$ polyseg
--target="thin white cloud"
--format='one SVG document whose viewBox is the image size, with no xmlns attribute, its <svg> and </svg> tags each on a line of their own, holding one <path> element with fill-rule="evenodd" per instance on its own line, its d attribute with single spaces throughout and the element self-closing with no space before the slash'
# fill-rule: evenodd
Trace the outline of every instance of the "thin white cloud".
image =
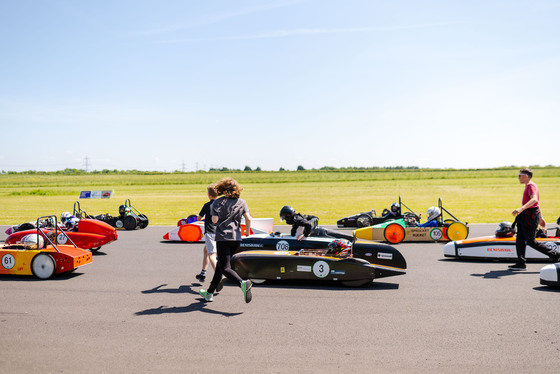
<svg viewBox="0 0 560 374">
<path fill-rule="evenodd" d="M 194 22 L 177 24 L 143 31 L 135 33 L 138 35 L 155 35 L 169 33 L 191 28 L 215 24 L 232 19 L 251 14 L 267 11 L 272 9 L 290 6 L 307 1 L 305 0 L 293 0 L 276 3 L 268 4 L 261 6 L 243 9 L 226 13 L 219 14 Z"/>
<path fill-rule="evenodd" d="M 321 29 L 323 28 L 284 30 L 279 30 L 247 35 L 228 36 L 222 37 L 200 38 L 189 38 L 170 40 L 164 40 L 157 42 L 162 44 L 185 43 L 189 42 L 212 41 L 245 40 L 256 39 L 282 38 L 286 37 L 303 36 L 308 36 L 326 34 L 356 33 L 363 32 L 379 32 L 400 30 L 425 28 L 445 26 L 455 24 L 458 22 L 440 22 L 434 23 L 380 27 L 339 28 Z"/>
</svg>

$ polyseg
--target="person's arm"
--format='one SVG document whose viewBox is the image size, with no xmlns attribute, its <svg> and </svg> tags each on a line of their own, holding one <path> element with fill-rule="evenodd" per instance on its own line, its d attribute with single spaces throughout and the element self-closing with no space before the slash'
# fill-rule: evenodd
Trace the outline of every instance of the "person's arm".
<svg viewBox="0 0 560 374">
<path fill-rule="evenodd" d="M 246 230 L 246 236 L 249 236 L 250 234 L 251 228 L 251 224 L 252 218 L 249 213 L 244 213 L 245 222 Z"/>
<path fill-rule="evenodd" d="M 532 196 L 531 194 L 529 201 L 519 208 L 514 210 L 512 213 L 512 215 L 516 216 L 525 210 L 537 203 L 538 201 L 537 195 L 533 194 Z"/>
</svg>

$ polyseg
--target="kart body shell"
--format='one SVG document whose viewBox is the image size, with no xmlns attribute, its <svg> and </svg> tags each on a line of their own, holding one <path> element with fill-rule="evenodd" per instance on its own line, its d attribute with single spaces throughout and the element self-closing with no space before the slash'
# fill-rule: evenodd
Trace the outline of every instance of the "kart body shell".
<svg viewBox="0 0 560 374">
<path fill-rule="evenodd" d="M 33 275 L 40 279 L 48 279 L 53 275 L 71 271 L 81 266 L 87 265 L 92 262 L 92 253 L 75 245 L 68 236 L 66 239 L 68 244 L 57 244 L 49 239 L 45 230 L 38 228 L 33 232 L 44 239 L 44 246 L 41 248 L 31 249 L 27 249 L 24 244 L 3 244 L 0 248 L 0 274 L 11 275 Z M 55 229 L 55 237 L 59 237 L 66 234 L 59 229 Z"/>
<path fill-rule="evenodd" d="M 182 220 L 179 221 L 179 226 L 164 234 L 163 239 L 173 241 L 198 242 L 203 241 L 204 234 L 205 232 L 204 221 L 196 221 L 196 215 L 194 220 L 188 219 L 186 220 L 191 223 L 181 224 Z M 273 218 L 253 218 L 251 221 L 251 234 L 262 233 L 270 233 L 273 228 Z M 241 234 L 244 235 L 246 230 L 244 218 L 242 218 L 241 225 Z M 193 216 L 189 216 L 189 218 L 193 217 Z"/>
<path fill-rule="evenodd" d="M 80 248 L 95 251 L 108 244 L 118 239 L 118 235 L 116 229 L 104 222 L 92 219 L 80 219 L 78 225 L 78 231 L 65 231 L 59 229 L 55 244 L 67 245 L 68 238 Z M 18 231 L 8 236 L 5 241 L 6 244 L 17 244 L 25 235 L 36 233 L 37 229 Z M 56 230 L 53 228 L 42 228 L 43 232 L 48 233 L 52 233 Z"/>
<path fill-rule="evenodd" d="M 555 288 L 560 288 L 560 263 L 555 263 L 553 264 L 549 264 L 543 267 L 540 271 L 540 284 L 549 286 Z"/>
<path fill-rule="evenodd" d="M 74 215 L 79 218 L 84 218 L 95 219 L 104 222 L 113 227 L 120 229 L 129 230 L 142 229 L 148 226 L 149 220 L 147 216 L 141 213 L 131 204 L 130 199 L 126 199 L 124 205 L 130 209 L 130 213 L 125 215 L 113 216 L 107 213 L 93 216 L 88 214 L 81 209 L 79 201 L 76 201 L 74 205 Z"/>
<path fill-rule="evenodd" d="M 498 238 L 494 236 L 487 236 L 485 237 L 479 237 L 466 240 L 454 241 L 445 244 L 444 249 L 444 256 L 448 257 L 470 259 L 511 260 L 517 260 L 517 255 L 515 243 L 516 237 Z M 526 246 L 526 259 L 529 261 L 549 261 L 549 257 L 537 251 L 530 246 Z M 537 238 L 536 241 L 543 243 L 548 247 L 555 250 L 560 250 L 560 237 L 550 237 L 546 238 Z"/>
<path fill-rule="evenodd" d="M 232 257 L 231 263 L 236 272 L 243 278 L 250 278 L 256 283 L 260 283 L 265 280 L 292 280 L 315 281 L 333 281 L 340 282 L 346 286 L 363 286 L 372 282 L 375 277 L 375 267 L 365 260 L 351 257 L 339 258 L 322 254 L 318 251 L 285 251 L 256 250 L 237 253 Z"/>
<path fill-rule="evenodd" d="M 327 249 L 329 244 L 335 238 L 313 237 L 308 237 L 298 241 L 296 237 L 278 233 L 276 234 L 257 234 L 244 237 L 241 242 L 239 252 L 262 251 L 291 252 L 304 250 L 303 252 L 310 253 Z M 364 260 L 374 267 L 374 278 L 381 278 L 391 276 L 402 275 L 406 273 L 407 265 L 406 261 L 400 252 L 390 245 L 368 241 L 359 240 L 352 243 L 352 258 Z M 268 262 L 277 257 L 271 257 L 267 254 Z M 284 257 L 280 257 L 279 260 L 288 261 Z M 299 261 L 297 257 L 292 256 L 295 260 Z M 276 256 L 282 256 L 282 254 L 276 254 Z"/>
<path fill-rule="evenodd" d="M 439 207 L 442 214 L 438 218 L 438 227 L 419 227 L 413 224 L 409 217 L 405 217 L 393 220 L 390 220 L 380 224 L 355 230 L 354 233 L 357 238 L 378 241 L 385 241 L 394 244 L 402 242 L 428 242 L 439 241 L 462 240 L 467 238 L 469 230 L 466 223 L 461 222 L 442 206 L 441 198 L 439 201 Z M 443 212 L 446 212 L 451 218 L 443 219 Z"/>
<path fill-rule="evenodd" d="M 394 219 L 406 217 L 414 217 L 418 221 L 420 220 L 420 216 L 415 213 L 401 201 L 401 197 L 399 195 L 399 208 L 397 213 L 392 215 L 390 209 L 384 209 L 381 216 L 378 216 L 375 210 L 367 212 L 362 212 L 357 214 L 342 218 L 337 221 L 337 226 L 340 228 L 352 227 L 357 228 L 367 227 L 379 224 Z M 408 211 L 406 212 L 402 212 L 403 205 Z"/>
</svg>

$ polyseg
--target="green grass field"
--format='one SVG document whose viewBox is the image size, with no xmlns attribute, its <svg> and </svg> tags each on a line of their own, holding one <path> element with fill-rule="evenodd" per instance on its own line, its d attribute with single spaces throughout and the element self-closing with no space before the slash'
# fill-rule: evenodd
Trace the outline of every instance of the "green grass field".
<svg viewBox="0 0 560 374">
<path fill-rule="evenodd" d="M 149 217 L 151 225 L 175 225 L 178 219 L 197 213 L 206 201 L 206 186 L 224 177 L 234 177 L 244 188 L 242 196 L 247 202 L 253 217 L 273 217 L 279 225 L 278 212 L 283 205 L 291 205 L 299 212 L 320 216 L 320 224 L 336 224 L 336 220 L 348 215 L 373 209 L 379 214 L 400 196 L 406 205 L 424 217 L 428 207 L 437 205 L 438 197 L 442 198 L 444 207 L 461 220 L 471 223 L 492 223 L 512 219 L 511 211 L 520 206 L 523 187 L 517 182 L 518 167 L 480 170 L 428 170 L 424 169 L 332 171 L 231 172 L 164 173 L 160 174 L 95 174 L 73 175 L 43 174 L 0 174 L 0 224 L 15 224 L 36 219 L 40 215 L 59 214 L 66 210 L 71 212 L 81 190 L 93 190 L 112 189 L 114 193 L 112 199 L 80 199 L 81 208 L 91 214 L 110 213 L 116 216 L 119 205 L 129 198 L 133 205 Z M 548 223 L 554 223 L 560 214 L 560 167 L 534 168 L 534 181 L 539 185 L 543 215 Z"/>
</svg>

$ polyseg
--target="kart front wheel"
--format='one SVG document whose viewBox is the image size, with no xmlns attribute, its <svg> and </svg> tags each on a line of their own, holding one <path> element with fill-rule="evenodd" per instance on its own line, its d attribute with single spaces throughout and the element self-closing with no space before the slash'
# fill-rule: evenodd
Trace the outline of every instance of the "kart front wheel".
<svg viewBox="0 0 560 374">
<path fill-rule="evenodd" d="M 251 279 L 252 283 L 257 284 L 262 284 L 266 282 L 266 279 Z"/>
<path fill-rule="evenodd" d="M 362 287 L 370 284 L 373 280 L 374 279 L 367 279 L 363 280 L 359 280 L 345 281 L 341 281 L 341 284 L 346 287 Z"/>
<path fill-rule="evenodd" d="M 384 230 L 384 234 L 385 240 L 389 242 L 390 243 L 395 244 L 399 243 L 403 241 L 405 236 L 405 230 L 400 224 L 396 223 L 390 223 Z"/>
<path fill-rule="evenodd" d="M 447 237 L 452 241 L 463 240 L 467 238 L 468 234 L 468 229 L 464 223 L 460 222 L 453 222 L 447 229 Z"/>
<path fill-rule="evenodd" d="M 372 225 L 372 223 L 370 219 L 367 215 L 362 215 L 357 218 L 357 227 L 359 228 L 368 227 Z"/>
<path fill-rule="evenodd" d="M 136 228 L 137 224 L 136 218 L 134 216 L 130 215 L 128 216 L 126 216 L 123 220 L 123 227 L 127 230 L 132 230 Z"/>
<path fill-rule="evenodd" d="M 40 279 L 47 279 L 51 277 L 54 273 L 56 269 L 56 265 L 54 259 L 49 254 L 43 253 L 38 253 L 33 259 L 31 264 L 31 268 L 33 275 Z"/>
</svg>

